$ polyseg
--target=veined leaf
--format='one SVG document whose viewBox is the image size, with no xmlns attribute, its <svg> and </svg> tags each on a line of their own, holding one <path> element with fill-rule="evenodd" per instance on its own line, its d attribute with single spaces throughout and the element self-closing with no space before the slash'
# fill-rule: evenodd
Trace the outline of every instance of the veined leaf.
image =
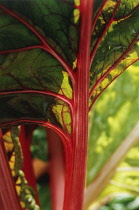
<svg viewBox="0 0 139 210">
<path fill-rule="evenodd" d="M 51 91 L 57 93 L 61 87 L 61 85 L 63 78 L 62 71 L 63 69 L 61 65 L 49 54 L 40 49 L 33 49 L 31 50 L 25 51 L 18 53 L 12 53 L 5 55 L 1 57 L 0 74 L 1 79 L 0 82 L 0 92 L 5 91 L 26 90 L 36 90 Z"/>
<path fill-rule="evenodd" d="M 64 96 L 65 101 L 72 98 L 72 92 L 70 79 L 68 74 L 72 69 L 73 63 L 76 59 L 77 49 L 78 51 L 79 16 L 74 10 L 74 1 L 64 1 L 61 5 L 61 1 L 51 0 L 20 1 L 0 0 L 0 79 L 0 87 L 1 113 L 0 111 L 1 124 L 10 123 L 17 120 L 40 120 L 52 122 L 58 124 L 56 118 L 59 119 L 59 117 L 54 117 L 52 110 L 53 105 L 56 103 L 55 99 Z M 65 123 L 70 123 L 66 121 L 66 116 L 63 116 Z M 50 120 L 50 115 L 52 115 L 53 120 Z M 68 105 L 64 104 L 68 110 Z"/>
<path fill-rule="evenodd" d="M 62 180 L 63 188 L 61 198 L 58 200 L 57 185 L 52 190 L 54 194 L 54 202 L 55 207 L 63 205 L 63 210 L 81 209 L 82 205 L 87 151 L 88 124 L 88 102 L 90 102 L 89 110 L 97 98 L 108 85 L 131 64 L 138 60 L 138 45 L 139 27 L 138 23 L 139 11 L 139 5 L 138 0 L 133 1 L 117 0 L 30 0 L 26 1 L 12 0 L 0 0 L 0 101 L 0 126 L 27 123 L 32 123 L 41 124 L 52 129 L 58 133 L 63 143 L 64 153 L 59 154 L 61 163 L 61 169 L 59 175 L 66 178 Z M 111 116 L 108 121 L 111 129 L 103 133 L 99 140 L 102 145 L 95 145 L 93 140 L 94 151 L 99 161 L 103 157 L 99 155 L 106 146 L 107 142 L 102 143 L 102 139 L 106 140 L 106 134 L 115 133 L 120 130 L 120 126 L 113 130 L 112 123 L 117 116 Z M 107 157 L 101 160 L 97 169 L 100 169 L 106 158 L 109 158 L 113 151 L 121 142 L 119 139 L 113 144 L 110 136 L 109 143 L 110 153 L 107 153 Z M 119 116 L 120 111 L 126 115 L 130 109 L 131 104 L 126 102 L 117 114 Z M 56 163 L 52 159 L 52 171 L 54 176 Z M 125 124 L 126 116 L 121 121 L 121 125 Z M 24 137 L 25 129 L 22 134 Z"/>
<path fill-rule="evenodd" d="M 138 23 L 139 17 L 139 8 L 138 1 L 131 1 L 127 6 L 127 2 L 123 1 L 107 1 L 104 7 L 101 8 L 100 14 L 95 25 L 93 26 L 92 47 L 92 53 L 91 57 L 92 61 L 91 74 L 91 84 L 90 82 L 91 87 L 90 96 L 92 92 L 92 100 L 96 101 L 96 99 L 109 84 L 118 76 L 129 66 L 139 59 L 139 38 L 138 40 L 139 34 L 139 27 Z"/>
<path fill-rule="evenodd" d="M 30 46 L 37 44 L 43 43 L 47 42 L 55 50 L 67 60 L 71 65 L 76 58 L 75 53 L 77 53 L 78 45 L 78 29 L 77 24 L 74 24 L 74 18 L 73 14 L 74 8 L 74 1 L 63 1 L 62 4 L 60 0 L 46 0 L 48 1 L 43 0 L 39 1 L 40 0 L 19 1 L 1 0 L 0 2 L 4 7 L 8 9 L 8 11 L 1 7 L 1 25 L 2 31 L 1 35 L 4 48 L 0 50 L 7 50 Z M 10 40 L 8 39 L 7 45 L 5 40 L 3 34 L 7 35 L 8 32 L 10 32 Z M 12 12 L 16 14 L 16 17 L 12 15 Z M 27 31 L 31 35 L 28 37 Z M 26 25 L 29 24 L 30 28 Z M 32 39 L 32 33 L 34 34 Z M 21 18 L 23 20 L 21 23 Z M 32 41 L 34 37 L 34 42 Z M 32 40 L 30 43 L 30 38 Z M 15 40 L 15 36 L 17 37 Z M 27 46 L 26 41 L 28 44 Z"/>
</svg>

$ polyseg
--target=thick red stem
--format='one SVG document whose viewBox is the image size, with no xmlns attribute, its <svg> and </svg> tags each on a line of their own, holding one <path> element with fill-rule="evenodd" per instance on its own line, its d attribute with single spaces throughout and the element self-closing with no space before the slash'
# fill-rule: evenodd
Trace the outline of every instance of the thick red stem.
<svg viewBox="0 0 139 210">
<path fill-rule="evenodd" d="M 55 210 L 62 210 L 63 206 L 64 197 L 65 181 L 65 173 L 64 148 L 61 140 L 57 133 L 55 132 L 51 129 L 47 129 L 48 148 L 49 149 L 50 161 L 50 181 L 51 193 L 52 209 Z"/>
<path fill-rule="evenodd" d="M 20 210 L 22 209 L 19 202 L 19 199 L 16 192 L 15 186 L 12 175 L 9 167 L 8 160 L 4 146 L 2 138 L 2 133 L 0 128 L 0 209 L 3 210 Z"/>
<path fill-rule="evenodd" d="M 89 87 L 89 78 L 90 56 L 90 42 L 91 36 L 92 16 L 92 12 L 94 0 L 81 0 L 80 9 L 81 14 L 80 37 L 79 46 L 80 46 L 77 59 L 78 59 L 77 65 L 76 78 L 76 82 L 73 95 L 74 96 L 73 117 L 72 115 L 73 121 L 73 134 L 72 138 L 73 150 L 72 156 L 70 159 L 71 169 L 65 173 L 71 174 L 68 181 L 67 179 L 65 184 L 69 191 L 65 194 L 64 210 L 81 210 L 83 206 L 83 199 L 85 183 L 86 165 L 87 150 L 88 136 L 88 109 Z"/>
</svg>

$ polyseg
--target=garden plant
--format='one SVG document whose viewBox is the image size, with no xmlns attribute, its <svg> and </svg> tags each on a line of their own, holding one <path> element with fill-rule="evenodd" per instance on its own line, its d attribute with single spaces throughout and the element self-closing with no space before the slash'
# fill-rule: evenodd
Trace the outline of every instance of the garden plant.
<svg viewBox="0 0 139 210">
<path fill-rule="evenodd" d="M 88 141 L 88 115 L 96 101 L 103 91 L 123 72 L 131 65 L 139 60 L 139 0 L 20 0 L 0 0 L 0 119 L 1 135 L 0 154 L 1 158 L 0 163 L 0 206 L 2 210 L 39 209 L 39 206 L 35 202 L 32 190 L 27 184 L 31 185 L 36 192 L 35 179 L 33 176 L 32 159 L 30 150 L 30 146 L 33 132 L 38 125 L 45 127 L 47 132 L 48 146 L 50 157 L 50 173 L 51 201 L 53 210 L 81 210 L 88 207 L 84 202 L 84 196 Z M 7 157 L 2 138 L 7 142 L 8 157 Z M 8 163 L 8 159 L 15 164 L 11 165 L 11 174 Z M 36 202 L 39 201 L 36 194 Z M 20 198 L 20 203 L 17 195 L 18 194 Z M 8 145 L 12 145 L 9 150 Z"/>
</svg>

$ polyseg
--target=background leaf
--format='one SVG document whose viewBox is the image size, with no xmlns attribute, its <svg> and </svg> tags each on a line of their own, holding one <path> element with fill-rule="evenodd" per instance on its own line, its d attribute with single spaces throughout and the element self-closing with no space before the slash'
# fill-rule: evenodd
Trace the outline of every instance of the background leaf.
<svg viewBox="0 0 139 210">
<path fill-rule="evenodd" d="M 137 88 L 139 77 L 138 66 L 138 62 L 132 66 L 117 79 L 100 97 L 96 103 L 92 117 L 90 117 L 90 136 L 89 140 L 88 161 L 88 165 L 87 186 L 94 182 L 97 177 L 101 176 L 100 172 L 103 167 L 107 161 L 110 161 L 112 156 L 116 150 L 122 143 L 125 138 L 130 132 L 137 122 L 138 120 L 138 88 Z M 88 209 L 93 209 L 102 204 L 107 202 L 119 193 L 133 193 L 138 196 L 139 185 L 138 184 L 139 173 L 138 169 L 139 165 L 138 148 L 138 144 L 136 144 L 128 153 L 124 160 L 119 166 L 114 176 L 109 183 L 104 189 L 97 197 L 96 201 L 92 200 L 93 205 Z M 93 194 L 92 197 L 96 197 Z"/>
<path fill-rule="evenodd" d="M 134 65 L 125 72 L 101 95 L 99 99 L 95 105 L 93 116 L 91 123 L 92 127 L 90 129 L 89 145 L 88 156 L 89 156 L 88 161 L 88 184 L 97 174 L 104 163 L 109 159 L 111 155 L 122 141 L 127 136 L 135 125 L 138 120 L 138 90 L 137 86 L 139 81 L 139 77 L 138 66 Z"/>
</svg>

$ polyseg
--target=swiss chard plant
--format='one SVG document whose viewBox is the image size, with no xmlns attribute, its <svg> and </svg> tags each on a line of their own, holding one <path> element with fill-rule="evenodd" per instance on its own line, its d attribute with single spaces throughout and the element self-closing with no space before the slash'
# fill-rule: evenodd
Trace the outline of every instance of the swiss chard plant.
<svg viewBox="0 0 139 210">
<path fill-rule="evenodd" d="M 0 0 L 0 126 L 3 131 L 11 129 L 13 139 L 18 138 L 15 126 L 21 125 L 21 130 L 19 136 L 23 152 L 24 160 L 23 170 L 29 183 L 35 188 L 35 181 L 32 177 L 31 155 L 29 149 L 32 133 L 36 125 L 41 125 L 47 128 L 50 158 L 51 162 L 50 169 L 50 176 L 52 200 L 52 208 L 55 210 L 81 210 L 83 207 L 83 203 L 86 169 L 87 150 L 88 140 L 88 114 L 91 108 L 101 93 L 128 67 L 139 60 L 139 4 L 138 0 L 36 0 Z M 3 193 L 0 196 L 0 203 L 3 210 L 16 209 L 21 209 L 14 187 L 7 163 L 6 155 L 2 142 L 1 143 L 0 152 L 1 156 L 0 169 L 0 186 Z M 10 192 L 10 201 L 8 196 L 7 196 Z M 21 174 L 20 179 L 24 177 Z"/>
</svg>

